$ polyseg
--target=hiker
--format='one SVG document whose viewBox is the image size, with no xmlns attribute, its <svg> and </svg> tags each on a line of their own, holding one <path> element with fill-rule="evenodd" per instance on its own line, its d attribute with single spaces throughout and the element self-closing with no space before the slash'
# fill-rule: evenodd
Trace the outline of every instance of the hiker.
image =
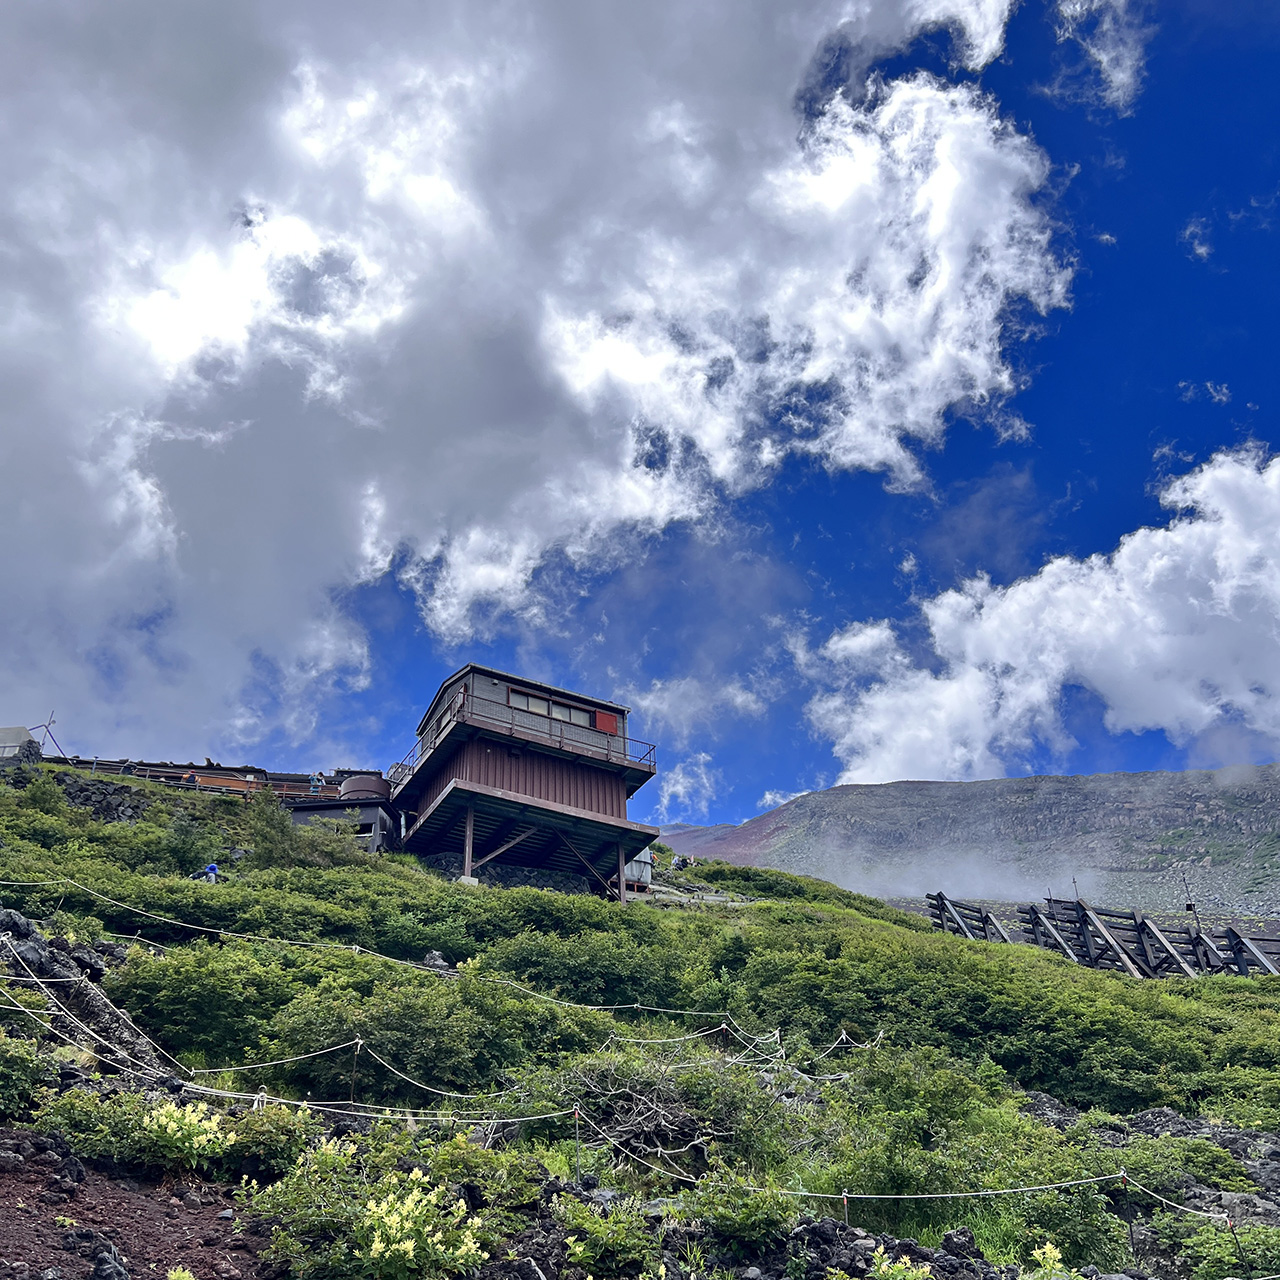
<svg viewBox="0 0 1280 1280">
<path fill-rule="evenodd" d="M 189 878 L 197 881 L 202 880 L 210 884 L 217 884 L 218 868 L 216 863 L 210 863 L 202 870 L 192 874 Z"/>
</svg>

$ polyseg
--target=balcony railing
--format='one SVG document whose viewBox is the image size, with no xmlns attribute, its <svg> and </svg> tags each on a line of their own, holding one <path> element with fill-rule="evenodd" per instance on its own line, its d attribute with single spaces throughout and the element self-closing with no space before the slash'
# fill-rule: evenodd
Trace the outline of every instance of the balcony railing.
<svg viewBox="0 0 1280 1280">
<path fill-rule="evenodd" d="M 655 767 L 656 745 L 639 740 L 606 733 L 471 695 L 464 690 L 457 693 L 405 757 L 388 770 L 387 776 L 393 787 L 397 787 L 414 772 L 444 739 L 455 724 L 470 724 L 542 743 L 561 750 L 592 756 L 609 763 Z"/>
</svg>

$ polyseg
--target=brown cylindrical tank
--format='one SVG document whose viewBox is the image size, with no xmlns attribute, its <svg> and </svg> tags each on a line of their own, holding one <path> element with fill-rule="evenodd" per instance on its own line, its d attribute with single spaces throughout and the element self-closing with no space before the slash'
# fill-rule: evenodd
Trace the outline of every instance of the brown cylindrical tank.
<svg viewBox="0 0 1280 1280">
<path fill-rule="evenodd" d="M 384 778 L 374 775 L 359 775 L 345 778 L 341 784 L 339 794 L 339 799 L 356 801 L 389 799 L 391 790 L 390 783 Z"/>
</svg>

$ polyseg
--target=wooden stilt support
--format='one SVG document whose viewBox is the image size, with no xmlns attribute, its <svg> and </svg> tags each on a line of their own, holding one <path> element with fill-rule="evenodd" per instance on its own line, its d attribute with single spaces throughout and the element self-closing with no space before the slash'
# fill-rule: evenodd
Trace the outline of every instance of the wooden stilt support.
<svg viewBox="0 0 1280 1280">
<path fill-rule="evenodd" d="M 620 904 L 625 905 L 627 901 L 627 895 L 625 874 L 626 858 L 623 847 L 620 843 L 617 847 L 618 873 L 618 897 Z"/>
<path fill-rule="evenodd" d="M 463 883 L 473 884 L 478 883 L 473 874 L 474 822 L 474 805 L 468 804 L 465 812 L 463 872 L 461 879 Z"/>
</svg>

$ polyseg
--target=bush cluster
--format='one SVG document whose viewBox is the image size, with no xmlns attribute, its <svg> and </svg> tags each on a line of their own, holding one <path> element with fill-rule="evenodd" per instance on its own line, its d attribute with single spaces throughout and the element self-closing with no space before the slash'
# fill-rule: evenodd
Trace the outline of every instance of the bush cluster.
<svg viewBox="0 0 1280 1280">
<path fill-rule="evenodd" d="M 197 1174 L 236 1181 L 246 1172 L 275 1178 L 289 1169 L 322 1127 L 309 1111 L 274 1105 L 236 1115 L 219 1112 L 202 1100 L 183 1104 L 168 1100 L 152 1101 L 135 1092 L 103 1094 L 76 1087 L 58 1095 L 47 1090 L 31 1121 L 38 1129 L 60 1133 L 80 1156 L 163 1173 Z"/>
<path fill-rule="evenodd" d="M 962 943 L 863 895 L 771 870 L 703 863 L 692 874 L 748 902 L 671 911 L 529 889 L 465 889 L 399 858 L 365 854 L 342 824 L 296 828 L 267 795 L 247 804 L 137 784 L 149 801 L 137 822 L 104 824 L 68 802 L 51 769 L 32 770 L 0 790 L 0 881 L 75 880 L 114 902 L 66 883 L 0 885 L 0 902 L 86 938 L 104 932 L 141 937 L 104 989 L 164 1051 L 191 1067 L 225 1069 L 225 1088 L 404 1107 L 464 1107 L 493 1116 L 486 1138 L 503 1151 L 450 1142 L 447 1119 L 349 1142 L 322 1142 L 314 1117 L 286 1107 L 226 1113 L 198 1104 L 89 1093 L 41 1094 L 46 1074 L 31 1042 L 0 1033 L 0 1116 L 63 1131 L 83 1155 L 168 1171 L 258 1181 L 246 1194 L 282 1224 L 273 1248 L 301 1277 L 463 1267 L 510 1231 L 550 1170 L 602 1169 L 635 1197 L 669 1193 L 694 1178 L 681 1210 L 742 1256 L 784 1235 L 798 1200 L 784 1191 L 889 1195 L 1032 1185 L 1112 1172 L 1119 1162 L 1087 1122 L 1065 1135 L 1037 1124 L 1019 1108 L 1019 1085 L 1116 1115 L 1157 1105 L 1280 1129 L 1280 982 L 1219 979 L 1142 983 L 1070 966 L 1039 950 Z M 1069 1194 L 1014 1197 L 963 1211 L 992 1258 L 1025 1261 L 1048 1241 L 1068 1264 L 1120 1265 L 1127 1251 L 1122 1192 L 1083 1188 Z M 633 1272 L 652 1266 L 652 1240 L 628 1201 L 604 1215 L 567 1196 L 558 1210 L 582 1266 Z M 1125 1158 L 1144 1183 L 1175 1197 L 1186 1174 L 1227 1191 L 1252 1188 L 1245 1167 L 1208 1142 L 1135 1139 Z M 864 1224 L 930 1241 L 958 1222 L 952 1201 L 862 1202 Z M 1178 1241 L 1197 1280 L 1219 1280 L 1223 1263 L 1208 1235 Z M 458 969 L 450 979 L 402 965 L 434 950 Z M 231 868 L 224 884 L 193 883 L 188 872 L 210 860 Z M 627 1135 L 615 1148 L 565 1114 L 577 1104 L 591 1123 Z M 463 1214 L 450 1187 L 480 1186 L 486 1207 Z M 14 1002 L 40 1008 L 38 992 L 11 994 L 6 1027 L 23 1017 Z M 317 1053 L 359 1039 L 360 1052 Z M 280 1061 L 279 1066 L 239 1073 L 236 1065 Z"/>
</svg>

